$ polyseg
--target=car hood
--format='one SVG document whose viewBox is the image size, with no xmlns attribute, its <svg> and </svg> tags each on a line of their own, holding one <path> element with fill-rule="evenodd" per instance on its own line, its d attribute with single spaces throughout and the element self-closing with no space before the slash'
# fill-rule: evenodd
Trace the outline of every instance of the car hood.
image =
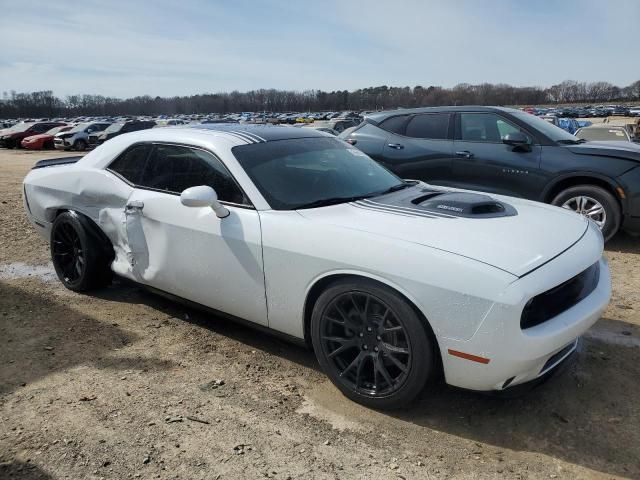
<svg viewBox="0 0 640 480">
<path fill-rule="evenodd" d="M 53 138 L 53 136 L 48 134 L 37 134 L 35 135 L 31 135 L 25 138 L 26 139 L 33 140 L 48 139 Z"/>
<path fill-rule="evenodd" d="M 613 157 L 640 162 L 640 144 L 624 141 L 589 141 L 581 144 L 573 145 L 565 147 L 573 153 L 581 155 L 593 155 Z"/>
<path fill-rule="evenodd" d="M 481 217 L 448 215 L 448 210 L 437 211 L 420 208 L 426 204 L 416 205 L 411 201 L 425 196 L 425 192 L 462 192 L 458 190 L 444 190 L 422 184 L 416 187 L 392 194 L 354 202 L 319 208 L 298 210 L 298 213 L 309 220 L 419 244 L 465 257 L 487 264 L 519 277 L 539 267 L 563 252 L 582 238 L 588 227 L 588 221 L 583 217 L 567 210 L 536 202 L 513 198 L 465 192 L 491 199 L 505 205 L 511 213 L 507 216 Z"/>
</svg>

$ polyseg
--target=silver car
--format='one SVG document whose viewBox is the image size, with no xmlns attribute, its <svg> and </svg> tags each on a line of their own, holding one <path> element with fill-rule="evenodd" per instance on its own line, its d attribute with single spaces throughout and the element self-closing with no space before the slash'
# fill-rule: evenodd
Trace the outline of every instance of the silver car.
<svg viewBox="0 0 640 480">
<path fill-rule="evenodd" d="M 108 122 L 89 122 L 87 123 L 81 123 L 71 130 L 57 134 L 54 138 L 54 147 L 59 150 L 70 150 L 85 151 L 89 146 L 89 135 L 103 131 L 112 124 Z"/>
</svg>

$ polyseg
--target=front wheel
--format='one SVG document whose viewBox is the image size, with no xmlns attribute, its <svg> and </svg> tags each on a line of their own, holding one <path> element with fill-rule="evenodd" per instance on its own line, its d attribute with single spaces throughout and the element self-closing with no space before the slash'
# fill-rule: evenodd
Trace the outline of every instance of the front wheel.
<svg viewBox="0 0 640 480">
<path fill-rule="evenodd" d="M 105 251 L 98 238 L 89 229 L 87 224 L 88 220 L 82 218 L 74 212 L 63 212 L 54 221 L 51 234 L 51 252 L 53 264 L 58 277 L 65 287 L 74 291 L 85 291 L 107 285 L 111 280 L 111 272 L 109 264 L 109 258 L 105 255 Z"/>
<path fill-rule="evenodd" d="M 84 151 L 86 150 L 88 145 L 86 141 L 81 139 L 79 140 L 77 140 L 74 144 L 74 149 L 77 151 Z"/>
<path fill-rule="evenodd" d="M 559 193 L 551 202 L 554 205 L 571 210 L 582 215 L 594 221 L 601 231 L 606 242 L 613 237 L 620 227 L 621 219 L 621 210 L 618 203 L 611 193 L 600 187 L 592 185 L 578 185 L 567 189 Z"/>
<path fill-rule="evenodd" d="M 314 306 L 311 322 L 311 333 L 314 350 L 321 367 L 335 385 L 349 398 L 368 407 L 383 409 L 392 409 L 406 406 L 423 390 L 434 370 L 434 347 L 422 320 L 404 298 L 394 291 L 376 282 L 365 280 L 348 280 L 336 281 L 322 293 Z"/>
</svg>

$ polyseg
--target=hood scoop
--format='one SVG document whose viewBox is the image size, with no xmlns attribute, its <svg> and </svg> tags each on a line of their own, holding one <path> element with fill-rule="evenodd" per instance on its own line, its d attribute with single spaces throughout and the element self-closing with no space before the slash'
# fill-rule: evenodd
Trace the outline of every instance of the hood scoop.
<svg viewBox="0 0 640 480">
<path fill-rule="evenodd" d="M 454 216 L 469 218 L 493 218 L 513 216 L 517 215 L 516 209 L 510 205 L 496 200 L 489 196 L 475 193 L 456 192 L 440 193 L 423 195 L 412 200 L 411 203 L 418 206 L 421 210 L 441 214 L 445 213 Z"/>
</svg>

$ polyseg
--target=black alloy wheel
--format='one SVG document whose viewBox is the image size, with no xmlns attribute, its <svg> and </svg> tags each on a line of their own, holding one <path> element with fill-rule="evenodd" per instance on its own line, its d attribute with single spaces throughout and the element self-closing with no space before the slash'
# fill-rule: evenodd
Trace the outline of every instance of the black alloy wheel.
<svg viewBox="0 0 640 480">
<path fill-rule="evenodd" d="M 406 330 L 390 307 L 381 300 L 368 293 L 353 291 L 337 296 L 325 310 L 323 316 L 323 330 L 321 337 L 323 352 L 330 361 L 332 366 L 348 387 L 354 391 L 370 396 L 386 396 L 401 388 L 411 365 L 411 348 Z"/>
<path fill-rule="evenodd" d="M 326 290 L 317 300 L 312 317 L 312 340 L 319 362 L 329 377 L 346 396 L 360 403 L 376 408 L 394 408 L 405 406 L 423 389 L 433 370 L 433 353 L 432 342 L 422 321 L 404 298 L 395 292 L 375 282 L 364 279 L 354 284 L 347 281 L 338 282 Z"/>
<path fill-rule="evenodd" d="M 75 284 L 82 278 L 86 268 L 86 257 L 81 243 L 79 234 L 71 224 L 63 222 L 53 233 L 52 244 L 52 256 L 55 264 L 61 270 L 64 283 Z"/>
<path fill-rule="evenodd" d="M 52 227 L 50 244 L 52 261 L 58 277 L 66 288 L 76 291 L 85 291 L 107 285 L 111 282 L 112 276 L 110 265 L 113 255 L 109 252 L 110 246 L 105 236 L 98 231 L 98 227 L 93 225 L 89 219 L 75 212 L 68 211 L 62 213 L 56 217 Z"/>
</svg>

